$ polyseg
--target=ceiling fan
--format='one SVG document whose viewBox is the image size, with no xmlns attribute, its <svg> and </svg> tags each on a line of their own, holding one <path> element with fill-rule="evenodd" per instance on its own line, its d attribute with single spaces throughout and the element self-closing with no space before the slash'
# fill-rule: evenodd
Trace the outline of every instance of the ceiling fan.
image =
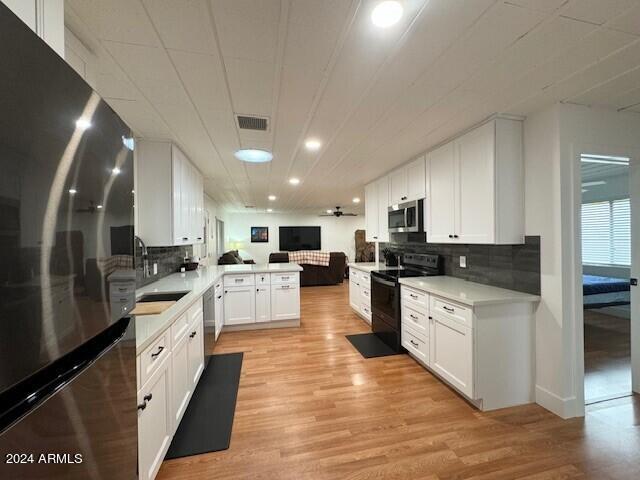
<svg viewBox="0 0 640 480">
<path fill-rule="evenodd" d="M 74 211 L 77 213 L 88 213 L 92 214 L 98 212 L 100 212 L 102 208 L 102 205 L 98 205 L 97 207 L 93 201 L 89 201 L 89 206 L 86 208 L 79 208 Z"/>
<path fill-rule="evenodd" d="M 318 216 L 322 216 L 326 217 L 330 216 L 334 216 L 338 218 L 342 216 L 358 216 L 358 214 L 350 213 L 346 213 L 342 211 L 340 206 L 336 206 L 334 210 L 327 210 L 327 214 L 322 214 Z"/>
</svg>

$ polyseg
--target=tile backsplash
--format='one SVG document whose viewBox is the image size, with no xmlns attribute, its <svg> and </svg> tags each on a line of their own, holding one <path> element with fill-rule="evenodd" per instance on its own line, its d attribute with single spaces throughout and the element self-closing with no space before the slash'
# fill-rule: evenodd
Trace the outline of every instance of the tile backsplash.
<svg viewBox="0 0 640 480">
<path fill-rule="evenodd" d="M 444 271 L 445 275 L 449 275 L 471 281 L 532 294 L 540 295 L 540 236 L 525 236 L 525 243 L 521 245 L 469 245 L 431 244 L 413 241 L 403 236 L 394 235 L 392 242 L 380 244 L 381 258 L 383 249 L 386 248 L 400 254 L 411 253 L 438 254 L 442 256 Z M 460 268 L 460 256 L 466 256 L 466 262 L 467 268 Z"/>
<path fill-rule="evenodd" d="M 180 267 L 184 261 L 184 256 L 193 256 L 193 246 L 189 245 L 188 246 L 168 247 L 147 247 L 149 268 L 151 275 L 145 279 L 143 276 L 143 271 L 142 250 L 140 246 L 137 246 L 135 253 L 136 283 L 139 288 L 154 282 L 172 273 L 178 272 Z M 158 266 L 158 273 L 153 276 L 153 265 L 156 262 Z"/>
</svg>

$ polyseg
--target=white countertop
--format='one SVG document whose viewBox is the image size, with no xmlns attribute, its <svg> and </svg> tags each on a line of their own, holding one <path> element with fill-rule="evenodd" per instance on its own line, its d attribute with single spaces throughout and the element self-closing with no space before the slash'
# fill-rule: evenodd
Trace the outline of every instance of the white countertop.
<svg viewBox="0 0 640 480">
<path fill-rule="evenodd" d="M 372 262 L 352 262 L 347 264 L 349 267 L 367 272 L 370 272 L 376 270 L 398 270 L 404 268 L 401 266 L 386 266 L 384 262 L 378 262 L 380 263 Z"/>
<path fill-rule="evenodd" d="M 539 296 L 481 284 L 449 276 L 436 276 L 434 277 L 417 277 L 401 278 L 400 283 L 416 289 L 438 295 L 469 306 L 478 306 L 496 304 L 527 302 L 536 302 L 540 300 Z"/>
<path fill-rule="evenodd" d="M 180 315 L 185 312 L 196 299 L 201 296 L 225 274 L 248 273 L 270 273 L 302 271 L 302 267 L 295 263 L 275 263 L 271 264 L 255 264 L 217 265 L 201 267 L 196 270 L 183 273 L 174 273 L 159 280 L 136 290 L 137 298 L 149 293 L 190 292 L 161 314 L 155 315 L 136 315 L 136 347 L 138 355 L 148 346 Z"/>
</svg>

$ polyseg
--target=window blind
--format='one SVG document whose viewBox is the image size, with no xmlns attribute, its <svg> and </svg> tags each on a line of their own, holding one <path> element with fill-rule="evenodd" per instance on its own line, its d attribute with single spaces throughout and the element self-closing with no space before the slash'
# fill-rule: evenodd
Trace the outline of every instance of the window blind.
<svg viewBox="0 0 640 480">
<path fill-rule="evenodd" d="M 582 204 L 582 247 L 583 263 L 592 264 L 614 265 L 629 266 L 631 262 L 630 199 L 626 198 L 617 200 Z"/>
</svg>

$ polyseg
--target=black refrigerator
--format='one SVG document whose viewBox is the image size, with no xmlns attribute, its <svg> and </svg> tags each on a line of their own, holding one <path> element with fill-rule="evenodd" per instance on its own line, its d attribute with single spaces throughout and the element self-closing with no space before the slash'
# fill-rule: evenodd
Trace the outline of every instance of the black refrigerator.
<svg viewBox="0 0 640 480">
<path fill-rule="evenodd" d="M 133 246 L 133 143 L 130 129 L 75 71 L 0 2 L 0 479 L 132 479 L 137 477 L 136 353 L 134 320 L 126 315 L 135 292 L 132 249 L 122 247 L 128 242 Z M 119 291 L 128 291 L 129 297 L 109 295 L 117 280 Z M 112 231 L 118 232 L 118 246 L 112 245 Z"/>
</svg>

